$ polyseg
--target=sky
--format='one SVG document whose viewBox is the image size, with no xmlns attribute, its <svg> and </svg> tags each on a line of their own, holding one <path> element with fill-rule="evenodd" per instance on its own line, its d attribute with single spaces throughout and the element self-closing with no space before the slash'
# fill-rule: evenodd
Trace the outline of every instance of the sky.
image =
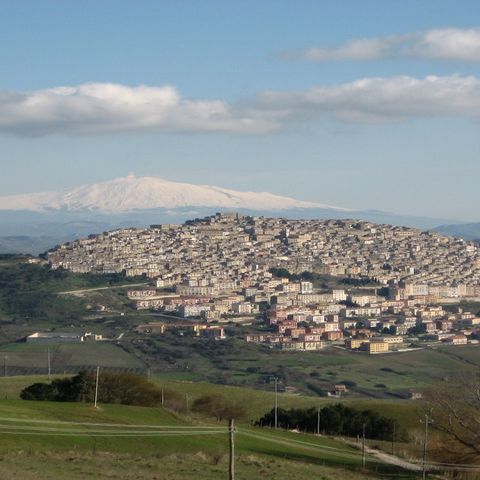
<svg viewBox="0 0 480 480">
<path fill-rule="evenodd" d="M 480 173 L 480 3 L 476 0 L 350 0 L 172 1 L 112 0 L 54 1 L 0 0 L 0 195 L 63 189 L 129 175 L 158 175 L 169 180 L 214 185 L 241 190 L 264 191 L 353 209 L 370 209 L 464 221 L 480 221 L 478 180 Z"/>
</svg>

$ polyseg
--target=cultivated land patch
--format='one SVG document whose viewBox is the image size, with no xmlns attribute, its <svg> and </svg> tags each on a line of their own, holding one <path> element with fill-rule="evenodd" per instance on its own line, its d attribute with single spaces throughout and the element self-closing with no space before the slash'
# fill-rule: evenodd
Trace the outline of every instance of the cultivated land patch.
<svg viewBox="0 0 480 480">
<path fill-rule="evenodd" d="M 6 362 L 8 375 L 34 373 L 32 374 L 48 373 L 48 351 L 50 351 L 51 373 L 75 372 L 84 368 L 89 369 L 99 366 L 128 371 L 143 372 L 145 368 L 144 364 L 134 356 L 130 354 L 117 345 L 105 342 L 91 342 L 56 344 L 22 343 L 5 344 L 0 347 L 0 360 Z"/>
</svg>

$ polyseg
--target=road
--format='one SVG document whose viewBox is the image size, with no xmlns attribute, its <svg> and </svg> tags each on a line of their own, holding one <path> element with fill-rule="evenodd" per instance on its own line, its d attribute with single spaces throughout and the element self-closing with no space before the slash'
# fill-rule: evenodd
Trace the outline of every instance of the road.
<svg viewBox="0 0 480 480">
<path fill-rule="evenodd" d="M 149 285 L 148 281 L 143 283 L 129 284 L 120 285 L 116 285 L 105 287 L 100 287 L 84 289 L 66 291 L 62 292 L 57 292 L 58 295 L 70 295 L 81 294 L 96 291 L 107 290 L 119 288 L 136 287 L 142 286 Z"/>
</svg>

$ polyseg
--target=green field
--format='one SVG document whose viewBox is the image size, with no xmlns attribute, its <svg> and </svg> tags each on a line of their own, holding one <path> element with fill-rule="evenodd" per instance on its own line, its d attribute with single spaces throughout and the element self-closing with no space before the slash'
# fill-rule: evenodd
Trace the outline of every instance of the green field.
<svg viewBox="0 0 480 480">
<path fill-rule="evenodd" d="M 166 391 L 174 391 L 183 397 L 188 396 L 190 406 L 198 398 L 204 395 L 219 395 L 228 402 L 240 404 L 244 408 L 246 415 L 241 421 L 244 425 L 249 425 L 257 420 L 274 407 L 275 393 L 252 389 L 198 382 L 193 382 L 174 380 L 167 380 L 152 376 L 151 380 Z M 409 430 L 420 428 L 418 421 L 423 413 L 422 404 L 414 401 L 392 400 L 363 400 L 347 399 L 343 401 L 356 408 L 363 409 L 373 409 L 384 415 L 396 419 L 399 425 Z M 31 384 L 39 381 L 43 382 L 48 381 L 48 376 L 19 376 L 15 377 L 0 378 L 0 398 L 18 399 L 22 389 Z M 279 408 L 305 408 L 321 406 L 339 401 L 334 399 L 279 393 L 277 399 Z M 60 376 L 52 376 L 56 378 Z"/>
<path fill-rule="evenodd" d="M 101 405 L 96 410 L 92 405 L 79 403 L 34 402 L 11 399 L 0 401 L 0 430 L 2 437 L 0 444 L 0 478 L 44 479 L 63 478 L 115 478 L 166 479 L 177 480 L 191 478 L 210 479 L 225 478 L 227 465 L 228 439 L 226 426 L 192 414 L 181 415 L 163 409 L 114 405 Z M 254 428 L 245 423 L 237 427 L 236 446 L 237 478 L 244 479 L 258 478 L 297 479 L 321 478 L 325 479 L 416 478 L 412 475 L 369 457 L 366 471 L 361 470 L 361 456 L 358 450 L 332 439 L 310 435 Z M 7 392 L 10 399 L 25 385 L 45 378 L 0 378 L 0 396 Z M 243 397 L 239 397 L 239 389 L 231 389 L 221 394 L 246 401 L 258 393 L 246 391 Z M 201 385 L 203 394 L 210 386 Z M 178 432 L 168 436 L 164 432 Z M 169 383 L 168 388 L 176 388 Z"/>
<path fill-rule="evenodd" d="M 83 368 L 105 367 L 143 371 L 145 367 L 141 361 L 115 344 L 103 342 L 91 342 L 56 344 L 47 345 L 21 342 L 22 343 L 5 344 L 0 346 L 0 360 L 3 374 L 4 361 L 7 365 L 7 369 L 10 374 L 21 373 L 48 373 L 48 349 L 50 353 L 51 373 L 59 373 L 76 371 Z"/>
<path fill-rule="evenodd" d="M 331 348 L 316 352 L 284 353 L 245 343 L 239 339 L 231 339 L 221 342 L 208 341 L 190 337 L 135 337 L 129 333 L 118 343 L 97 342 L 76 344 L 43 345 L 26 343 L 8 343 L 0 346 L 0 374 L 5 356 L 10 374 L 36 374 L 47 373 L 47 349 L 50 349 L 52 372 L 61 373 L 97 366 L 150 371 L 157 379 L 202 382 L 251 388 L 266 392 L 273 391 L 272 376 L 280 378 L 279 391 L 287 389 L 310 396 L 317 402 L 336 384 L 345 383 L 349 389 L 345 399 L 407 399 L 410 391 L 421 391 L 434 383 L 462 372 L 471 371 L 480 367 L 480 346 L 475 345 L 426 348 L 421 350 L 377 356 L 348 352 L 342 349 Z"/>
<path fill-rule="evenodd" d="M 416 391 L 421 390 L 447 377 L 480 367 L 480 345 L 475 345 L 429 348 L 413 351 L 375 355 L 349 352 L 338 348 L 329 348 L 316 352 L 282 352 L 246 343 L 237 337 L 221 342 L 206 342 L 197 338 L 165 336 L 145 337 L 133 346 L 135 353 L 151 366 L 152 370 L 169 379 L 196 380 L 269 390 L 274 388 L 270 377 L 275 376 L 281 379 L 280 388 L 292 387 L 301 393 L 316 396 L 322 391 L 324 396 L 335 384 L 344 383 L 349 386 L 349 398 L 407 398 L 411 390 Z"/>
</svg>

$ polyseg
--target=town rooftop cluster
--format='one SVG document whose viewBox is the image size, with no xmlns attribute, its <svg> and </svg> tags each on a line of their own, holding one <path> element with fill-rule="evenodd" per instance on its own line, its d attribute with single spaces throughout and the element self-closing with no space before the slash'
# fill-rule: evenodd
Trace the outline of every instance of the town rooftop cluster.
<svg viewBox="0 0 480 480">
<path fill-rule="evenodd" d="M 317 350 L 323 348 L 326 342 L 339 343 L 346 337 L 348 349 L 363 349 L 375 354 L 403 347 L 405 335 L 422 334 L 434 340 L 459 344 L 476 337 L 479 318 L 467 312 L 448 313 L 439 304 L 480 297 L 480 251 L 474 243 L 414 229 L 352 220 L 297 220 L 244 216 L 237 214 L 217 214 L 210 217 L 189 221 L 182 225 L 154 225 L 149 228 L 128 228 L 96 235 L 59 246 L 47 255 L 52 268 L 65 268 L 74 272 L 123 273 L 128 276 L 143 275 L 152 279 L 156 287 L 129 291 L 128 295 L 138 309 L 151 309 L 189 319 L 200 318 L 208 322 L 247 318 L 264 321 L 270 328 L 264 331 L 247 335 L 246 340 L 288 350 Z M 271 269 L 282 269 L 299 276 L 303 272 L 376 282 L 377 288 L 366 290 L 338 288 L 326 290 L 300 278 L 276 278 Z M 223 330 L 216 332 L 210 334 L 224 337 Z"/>
</svg>

